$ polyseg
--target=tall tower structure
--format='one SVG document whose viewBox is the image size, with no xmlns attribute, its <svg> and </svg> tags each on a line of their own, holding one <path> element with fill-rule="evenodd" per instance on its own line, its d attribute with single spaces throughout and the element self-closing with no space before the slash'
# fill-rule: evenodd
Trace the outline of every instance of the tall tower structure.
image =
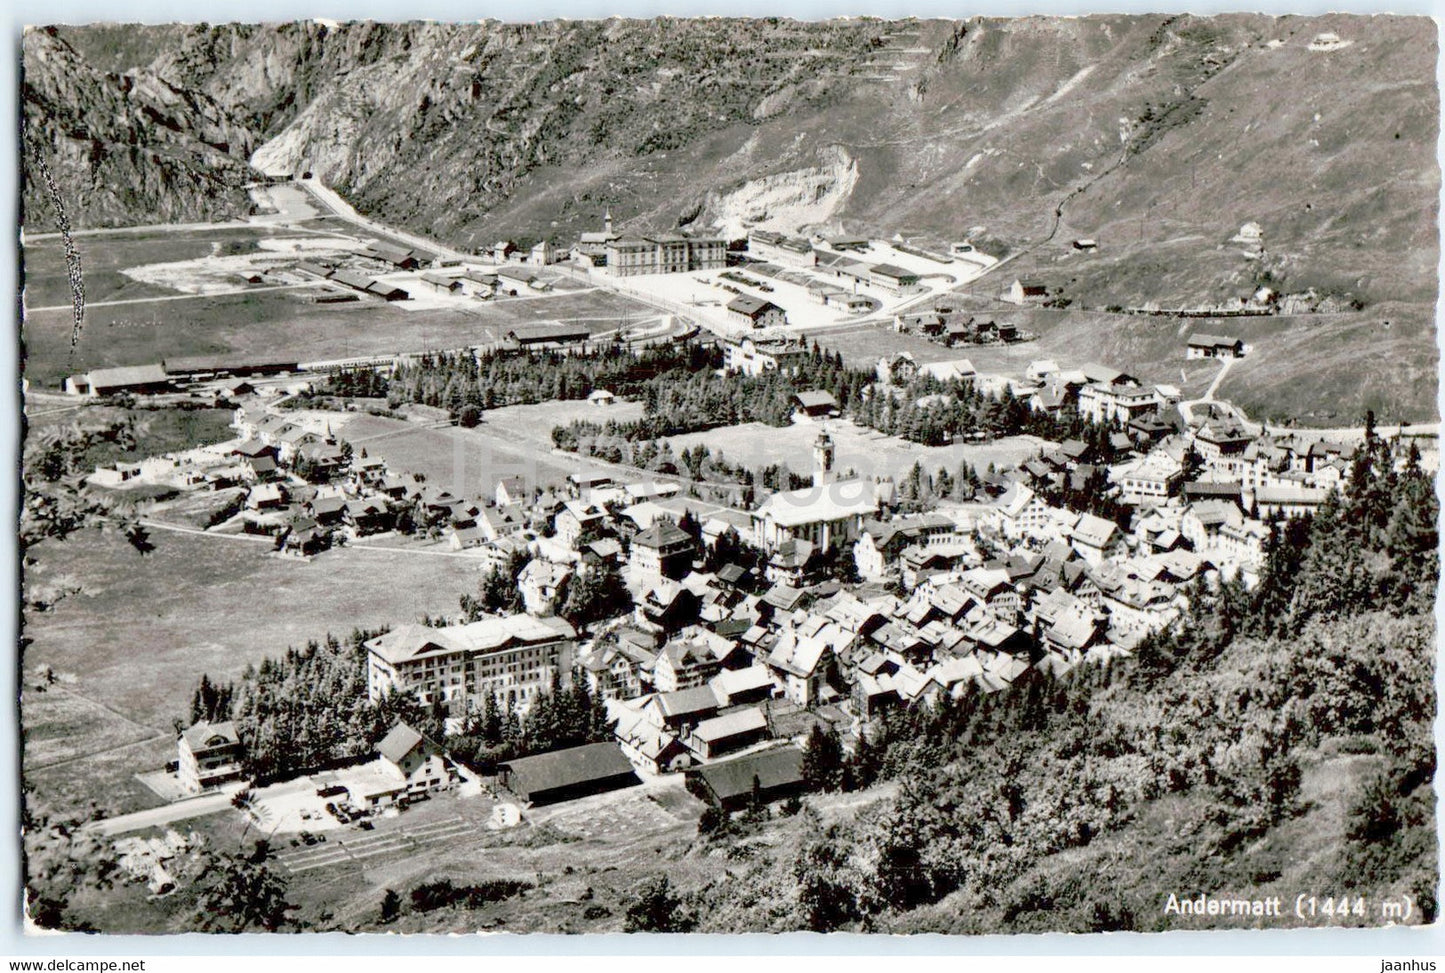
<svg viewBox="0 0 1445 973">
<path fill-rule="evenodd" d="M 605 210 L 604 217 L 604 233 L 610 236 L 613 232 L 613 221 L 610 207 Z"/>
<path fill-rule="evenodd" d="M 835 444 L 826 430 L 820 432 L 813 446 L 815 465 L 813 480 L 815 487 L 824 485 L 833 481 L 834 477 Z"/>
</svg>

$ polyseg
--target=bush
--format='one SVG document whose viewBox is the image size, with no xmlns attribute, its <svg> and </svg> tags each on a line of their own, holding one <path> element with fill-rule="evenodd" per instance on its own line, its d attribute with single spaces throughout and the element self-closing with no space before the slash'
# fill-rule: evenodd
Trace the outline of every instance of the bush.
<svg viewBox="0 0 1445 973">
<path fill-rule="evenodd" d="M 456 886 L 449 880 L 444 879 L 421 884 L 414 888 L 410 895 L 413 909 L 419 912 L 428 912 L 451 905 L 456 905 L 469 909 L 475 909 L 510 898 L 534 887 L 532 883 L 520 880 L 496 879 L 469 886 Z"/>
</svg>

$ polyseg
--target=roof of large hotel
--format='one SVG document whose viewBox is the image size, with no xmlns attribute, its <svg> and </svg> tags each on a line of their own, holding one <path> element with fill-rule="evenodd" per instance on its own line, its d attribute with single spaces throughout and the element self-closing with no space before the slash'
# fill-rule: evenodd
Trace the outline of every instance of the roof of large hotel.
<svg viewBox="0 0 1445 973">
<path fill-rule="evenodd" d="M 459 652 L 483 652 L 500 649 L 512 643 L 542 642 L 560 638 L 572 638 L 576 633 L 569 624 L 558 618 L 541 619 L 521 614 L 483 620 L 459 626 L 436 628 L 414 624 L 403 625 L 367 643 L 369 650 L 393 665 L 426 655 Z"/>
</svg>

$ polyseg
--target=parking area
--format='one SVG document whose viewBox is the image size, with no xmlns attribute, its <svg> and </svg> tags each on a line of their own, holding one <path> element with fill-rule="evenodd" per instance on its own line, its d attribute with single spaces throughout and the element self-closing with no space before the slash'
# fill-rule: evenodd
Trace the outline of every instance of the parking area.
<svg viewBox="0 0 1445 973">
<path fill-rule="evenodd" d="M 252 813 L 259 827 L 273 834 L 289 835 L 301 832 L 323 832 L 342 828 L 343 824 L 325 808 L 327 804 L 346 799 L 345 793 L 328 797 L 321 796 L 317 791 L 325 786 L 315 777 L 306 777 L 300 779 L 276 784 L 257 790 L 251 802 Z"/>
<path fill-rule="evenodd" d="M 317 835 L 315 844 L 304 844 L 278 853 L 276 857 L 293 875 L 327 867 L 352 864 L 365 865 L 372 861 L 405 856 L 426 845 L 481 835 L 475 825 L 459 816 L 442 820 L 371 831 L 347 831 L 339 835 Z"/>
</svg>

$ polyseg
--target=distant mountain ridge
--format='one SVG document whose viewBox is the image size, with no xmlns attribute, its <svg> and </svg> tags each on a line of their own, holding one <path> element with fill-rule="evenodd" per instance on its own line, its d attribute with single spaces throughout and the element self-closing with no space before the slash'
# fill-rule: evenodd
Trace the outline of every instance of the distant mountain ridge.
<svg viewBox="0 0 1445 973">
<path fill-rule="evenodd" d="M 749 227 L 904 236 L 930 246 L 970 237 L 996 254 L 1021 254 L 1009 273 L 1040 273 L 1076 307 L 1218 307 L 1267 287 L 1283 294 L 1316 293 L 1342 307 L 1378 308 L 1392 345 L 1431 362 L 1438 259 L 1437 32 L 1428 18 L 1227 15 L 988 19 L 953 21 L 671 19 L 459 24 L 321 24 L 45 28 L 24 37 L 24 120 L 45 149 L 76 226 L 214 219 L 244 214 L 249 204 L 240 186 L 257 171 L 314 172 L 364 213 L 467 249 L 502 239 L 572 241 L 610 209 L 621 228 L 644 231 L 686 226 L 740 235 Z M 27 159 L 24 201 L 27 223 L 45 225 L 53 219 Z M 1262 228 L 1262 253 L 1245 255 L 1231 239 L 1246 222 Z M 1086 261 L 1067 253 L 1076 236 L 1101 242 Z"/>
</svg>

